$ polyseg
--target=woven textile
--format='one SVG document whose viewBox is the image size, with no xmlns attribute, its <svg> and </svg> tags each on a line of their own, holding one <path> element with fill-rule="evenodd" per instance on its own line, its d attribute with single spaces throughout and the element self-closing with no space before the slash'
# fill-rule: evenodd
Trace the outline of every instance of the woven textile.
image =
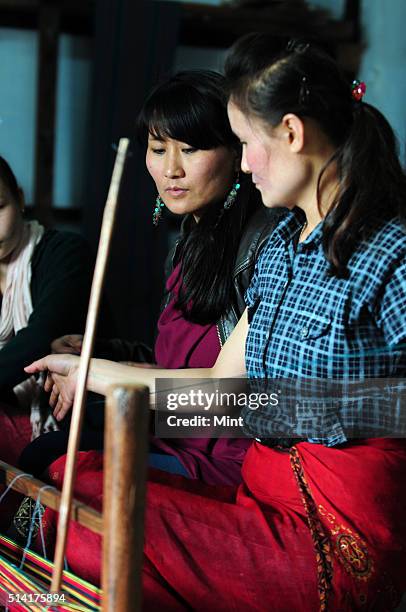
<svg viewBox="0 0 406 612">
<path fill-rule="evenodd" d="M 63 575 L 62 591 L 65 601 L 60 601 L 56 604 L 32 601 L 30 594 L 49 593 L 53 564 L 32 551 L 27 551 L 23 570 L 19 569 L 23 553 L 23 548 L 9 539 L 0 535 L 0 605 L 6 606 L 9 610 L 14 612 L 37 611 L 42 610 L 64 612 L 76 611 L 87 612 L 95 612 L 100 611 L 101 591 L 89 583 L 78 578 L 66 570 Z M 10 603 L 9 594 L 18 594 L 18 600 Z"/>
</svg>

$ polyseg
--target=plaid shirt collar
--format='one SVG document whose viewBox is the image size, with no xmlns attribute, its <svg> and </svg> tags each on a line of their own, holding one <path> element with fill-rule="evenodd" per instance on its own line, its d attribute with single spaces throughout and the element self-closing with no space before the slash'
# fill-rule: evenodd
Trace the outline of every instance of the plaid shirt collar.
<svg viewBox="0 0 406 612">
<path fill-rule="evenodd" d="M 273 234 L 280 239 L 286 246 L 301 234 L 305 221 L 305 216 L 303 212 L 299 207 L 294 207 L 277 226 Z M 320 222 L 312 232 L 300 246 L 304 249 L 315 249 L 321 244 L 323 232 L 323 222 Z"/>
</svg>

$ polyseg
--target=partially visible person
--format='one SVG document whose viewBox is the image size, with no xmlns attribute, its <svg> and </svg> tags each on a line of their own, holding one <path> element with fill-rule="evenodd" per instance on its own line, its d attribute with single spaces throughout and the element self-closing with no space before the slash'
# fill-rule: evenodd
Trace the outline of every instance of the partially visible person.
<svg viewBox="0 0 406 612">
<path fill-rule="evenodd" d="M 213 366 L 221 348 L 233 330 L 245 308 L 244 295 L 253 274 L 256 260 L 282 213 L 265 209 L 257 192 L 247 177 L 239 177 L 240 146 L 231 130 L 227 115 L 224 77 L 212 71 L 197 70 L 178 73 L 157 86 L 148 97 L 138 117 L 139 137 L 146 149 L 146 166 L 156 185 L 158 194 L 153 209 L 153 223 L 158 224 L 166 207 L 175 215 L 184 216 L 180 237 L 168 256 L 166 264 L 166 291 L 158 324 L 154 352 L 137 343 L 115 340 L 98 342 L 95 349 L 105 357 L 118 361 L 154 363 L 157 367 L 174 369 Z M 160 439 L 154 436 L 151 440 L 150 466 L 176 472 L 212 484 L 234 484 L 241 481 L 241 464 L 250 442 L 247 438 L 193 438 Z M 24 452 L 20 461 L 23 467 L 35 467 L 39 472 L 59 454 L 66 452 L 67 437 L 66 433 L 46 436 Z M 81 336 L 70 336 L 53 343 L 54 352 L 80 352 Z M 87 450 L 92 443 L 101 449 L 104 433 L 100 427 L 99 442 L 92 436 L 83 436 L 81 449 Z"/>
<path fill-rule="evenodd" d="M 0 459 L 16 466 L 21 452 L 30 441 L 46 431 L 57 429 L 57 423 L 49 410 L 48 397 L 43 390 L 43 379 L 27 375 L 23 368 L 30 360 L 50 350 L 52 340 L 64 333 L 84 329 L 92 275 L 92 259 L 85 241 L 78 235 L 72 233 L 45 229 L 36 221 L 27 221 L 24 217 L 24 195 L 11 168 L 4 158 L 0 156 L 0 426 L 1 430 Z M 2 524 L 7 525 L 17 499 L 12 495 L 1 505 Z"/>
<path fill-rule="evenodd" d="M 41 387 L 33 377 L 27 377 L 24 367 L 32 358 L 50 350 L 52 340 L 63 333 L 73 329 L 84 329 L 92 271 L 92 260 L 84 240 L 79 236 L 71 233 L 45 229 L 36 221 L 25 221 L 24 216 L 24 196 L 10 167 L 4 158 L 0 157 L 0 395 L 1 404 L 11 418 L 22 413 L 21 426 L 27 436 L 29 429 L 26 417 L 31 414 L 31 427 L 30 436 L 35 437 L 42 433 L 44 426 L 52 428 L 57 424 L 51 417 L 41 415 Z"/>
</svg>

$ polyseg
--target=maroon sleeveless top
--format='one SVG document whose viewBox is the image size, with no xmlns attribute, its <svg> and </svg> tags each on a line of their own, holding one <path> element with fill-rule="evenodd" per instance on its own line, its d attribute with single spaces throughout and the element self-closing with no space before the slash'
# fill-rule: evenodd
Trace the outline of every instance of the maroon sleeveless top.
<svg viewBox="0 0 406 612">
<path fill-rule="evenodd" d="M 180 274 L 180 266 L 178 263 L 167 282 L 166 287 L 171 293 L 171 299 L 159 318 L 158 325 L 158 334 L 155 346 L 155 360 L 160 367 L 172 369 L 185 368 L 204 368 L 213 366 L 221 349 L 216 324 L 202 325 L 186 321 L 175 305 L 181 281 Z M 176 456 L 192 478 L 198 478 L 209 484 L 236 484 L 241 482 L 241 465 L 246 451 L 252 440 L 229 438 L 192 438 L 160 439 L 153 437 L 151 450 Z"/>
</svg>

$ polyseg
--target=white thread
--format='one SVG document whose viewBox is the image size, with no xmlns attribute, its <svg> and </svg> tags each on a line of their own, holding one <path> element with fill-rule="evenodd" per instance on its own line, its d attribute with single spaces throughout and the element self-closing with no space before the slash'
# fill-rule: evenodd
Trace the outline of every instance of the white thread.
<svg viewBox="0 0 406 612">
<path fill-rule="evenodd" d="M 45 485 L 39 489 L 34 510 L 32 517 L 29 531 L 25 548 L 24 549 L 22 558 L 19 569 L 22 570 L 24 565 L 27 553 L 30 547 L 35 524 L 35 520 L 38 514 L 40 528 L 40 532 L 44 555 L 45 559 L 47 558 L 46 555 L 45 545 L 42 528 L 42 518 L 40 515 L 40 509 L 41 505 L 40 502 L 41 492 L 46 489 L 54 489 L 54 487 L 50 485 Z"/>
<path fill-rule="evenodd" d="M 14 477 L 0 497 L 0 503 L 2 502 L 4 498 L 7 494 L 13 487 L 13 484 L 20 478 L 24 476 L 31 478 L 35 478 L 30 474 L 26 473 L 21 473 Z"/>
</svg>

